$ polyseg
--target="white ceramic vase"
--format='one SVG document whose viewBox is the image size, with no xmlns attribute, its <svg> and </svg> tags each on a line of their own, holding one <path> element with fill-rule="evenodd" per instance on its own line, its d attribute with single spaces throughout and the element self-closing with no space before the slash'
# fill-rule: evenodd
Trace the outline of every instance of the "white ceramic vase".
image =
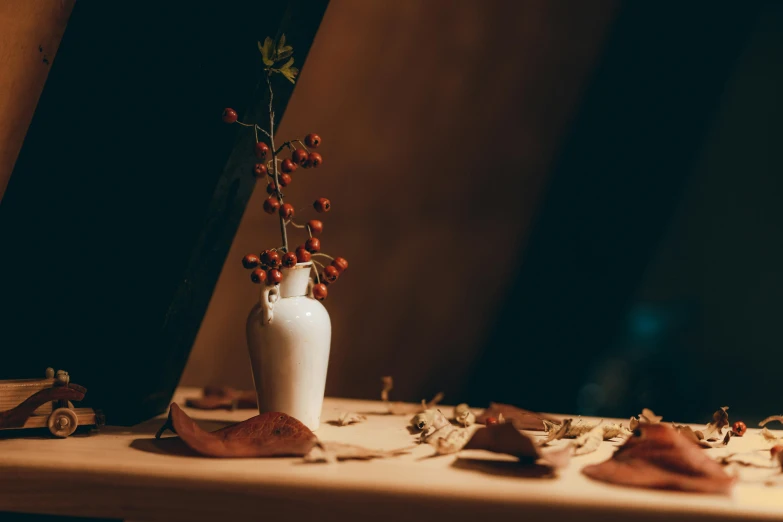
<svg viewBox="0 0 783 522">
<path fill-rule="evenodd" d="M 259 303 L 254 306 L 249 315 L 247 323 L 247 341 L 260 412 L 283 412 L 296 418 L 313 430 L 319 427 L 324 395 L 331 340 L 331 325 L 329 316 L 323 305 L 312 297 L 311 262 L 297 264 L 294 268 L 282 268 L 283 280 L 278 286 L 264 286 Z"/>
</svg>

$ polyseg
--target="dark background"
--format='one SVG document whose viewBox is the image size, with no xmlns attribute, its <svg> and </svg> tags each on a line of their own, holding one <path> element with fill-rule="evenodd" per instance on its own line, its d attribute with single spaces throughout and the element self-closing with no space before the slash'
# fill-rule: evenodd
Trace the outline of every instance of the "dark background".
<svg viewBox="0 0 783 522">
<path fill-rule="evenodd" d="M 281 137 L 320 133 L 325 163 L 316 176 L 291 185 L 290 197 L 301 202 L 322 194 L 333 200 L 324 235 L 325 250 L 348 258 L 352 267 L 334 288 L 327 303 L 334 330 L 327 394 L 377 398 L 381 375 L 394 374 L 396 399 L 417 400 L 444 389 L 448 402 L 510 402 L 532 409 L 627 417 L 648 406 L 671 420 L 705 421 L 721 405 L 748 421 L 779 411 L 783 269 L 780 152 L 783 80 L 783 6 L 774 2 L 645 3 L 641 2 L 493 1 L 372 2 L 334 0 L 326 11 L 280 130 Z M 283 14 L 247 11 L 243 2 L 227 7 L 198 8 L 180 16 L 175 3 L 156 13 L 122 13 L 131 40 L 116 39 L 117 27 L 80 25 L 76 7 L 0 209 L 3 352 L 24 352 L 24 363 L 0 365 L 1 377 L 20 377 L 53 364 L 70 370 L 76 382 L 108 390 L 109 375 L 128 373 L 162 395 L 173 387 L 198 329 L 181 384 L 251 386 L 244 341 L 244 320 L 257 295 L 238 259 L 275 242 L 276 226 L 260 209 L 263 196 L 242 173 L 245 135 L 218 122 L 225 105 L 244 110 L 256 103 L 255 40 L 278 27 Z M 233 205 L 226 222 L 240 224 L 236 236 L 205 236 L 224 174 L 235 171 L 245 215 Z M 161 336 L 170 307 L 188 279 L 206 313 Z M 66 51 L 78 44 L 92 66 L 69 71 Z M 203 272 L 187 279 L 198 252 L 208 252 Z M 321 16 L 304 7 L 308 21 Z"/>
</svg>

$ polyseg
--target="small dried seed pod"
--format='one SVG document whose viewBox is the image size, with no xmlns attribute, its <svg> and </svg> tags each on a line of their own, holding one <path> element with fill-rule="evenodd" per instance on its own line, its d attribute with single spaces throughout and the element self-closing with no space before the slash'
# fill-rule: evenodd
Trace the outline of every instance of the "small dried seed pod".
<svg viewBox="0 0 783 522">
<path fill-rule="evenodd" d="M 55 372 L 53 368 L 52 367 L 48 367 L 45 371 L 45 377 L 48 379 L 53 379 L 55 375 Z"/>
<path fill-rule="evenodd" d="M 420 413 L 416 415 L 411 419 L 411 424 L 416 428 L 423 431 L 427 429 L 432 423 L 431 417 L 426 413 Z"/>
</svg>

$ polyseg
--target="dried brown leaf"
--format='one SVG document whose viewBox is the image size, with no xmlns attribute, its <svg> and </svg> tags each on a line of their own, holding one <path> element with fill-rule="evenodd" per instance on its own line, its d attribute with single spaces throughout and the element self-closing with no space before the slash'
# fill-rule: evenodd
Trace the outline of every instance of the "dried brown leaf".
<svg viewBox="0 0 783 522">
<path fill-rule="evenodd" d="M 729 419 L 727 411 L 729 406 L 725 406 L 716 411 L 713 415 L 712 420 L 703 431 L 704 440 L 712 441 L 717 440 L 723 436 L 722 431 L 723 428 L 729 425 Z"/>
<path fill-rule="evenodd" d="M 631 417 L 629 425 L 631 431 L 635 431 L 639 424 L 655 424 L 660 423 L 663 418 L 664 417 L 656 415 L 651 409 L 644 408 L 641 413 L 638 417 Z"/>
<path fill-rule="evenodd" d="M 511 423 L 492 425 L 483 428 L 478 428 L 462 449 L 469 450 L 484 450 L 513 456 L 524 462 L 534 462 L 539 459 L 545 461 L 552 466 L 558 468 L 566 466 L 570 460 L 571 448 L 567 447 L 549 451 L 541 450 L 530 437 L 520 432 Z"/>
<path fill-rule="evenodd" d="M 719 464 L 701 451 L 700 446 L 679 433 L 672 425 L 641 423 L 637 428 L 639 434 L 629 438 L 624 445 L 620 447 L 610 459 L 600 464 L 583 467 L 583 473 L 593 479 L 620 485 L 658 489 L 669 489 L 695 492 L 728 494 L 735 480 L 726 473 Z"/>
<path fill-rule="evenodd" d="M 310 429 L 296 419 L 283 413 L 271 412 L 258 415 L 239 423 L 228 426 L 214 432 L 202 430 L 177 404 L 171 403 L 168 420 L 155 435 L 158 439 L 166 429 L 176 432 L 186 445 L 199 454 L 211 457 L 254 457 L 305 456 L 318 440 Z"/>
<path fill-rule="evenodd" d="M 517 429 L 541 431 L 545 430 L 543 420 L 551 421 L 559 424 L 561 421 L 553 417 L 515 407 L 511 405 L 496 403 L 490 403 L 489 408 L 485 409 L 476 419 L 477 424 L 486 424 L 486 419 L 489 417 L 499 418 L 501 415 Z"/>
<path fill-rule="evenodd" d="M 434 446 L 438 455 L 453 454 L 463 449 L 471 435 L 471 431 L 467 429 L 453 428 L 445 436 L 434 439 L 435 438 L 431 438 L 427 441 Z"/>
<path fill-rule="evenodd" d="M 382 459 L 394 457 L 401 455 L 408 454 L 413 447 L 409 447 L 390 450 L 377 450 L 365 448 L 361 446 L 336 442 L 322 442 L 318 441 L 306 456 L 304 456 L 304 460 L 311 463 L 322 462 L 334 462 L 348 460 L 363 460 Z"/>
</svg>

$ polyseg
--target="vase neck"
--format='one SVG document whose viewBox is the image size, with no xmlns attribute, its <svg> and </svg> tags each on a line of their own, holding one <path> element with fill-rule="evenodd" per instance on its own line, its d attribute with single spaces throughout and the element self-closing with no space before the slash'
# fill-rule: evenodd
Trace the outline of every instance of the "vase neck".
<svg viewBox="0 0 783 522">
<path fill-rule="evenodd" d="M 280 294 L 281 298 L 304 296 L 308 295 L 308 287 L 310 279 L 310 271 L 312 266 L 312 262 L 300 263 L 291 268 L 282 268 L 283 279 L 279 286 Z"/>
</svg>

